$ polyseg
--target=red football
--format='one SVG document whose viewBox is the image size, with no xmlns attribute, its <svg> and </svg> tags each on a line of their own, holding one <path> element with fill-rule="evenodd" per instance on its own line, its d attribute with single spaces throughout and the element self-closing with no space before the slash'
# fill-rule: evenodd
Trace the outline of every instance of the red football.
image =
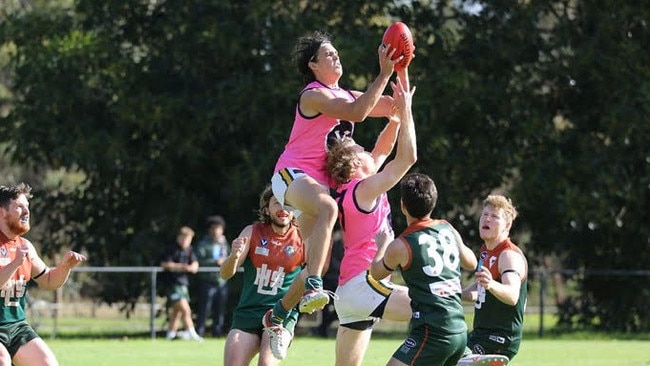
<svg viewBox="0 0 650 366">
<path fill-rule="evenodd" d="M 411 32 L 407 25 L 401 22 L 396 22 L 388 26 L 383 36 L 382 40 L 383 44 L 388 45 L 396 49 L 392 59 L 394 59 L 402 55 L 404 56 L 403 60 L 395 65 L 395 70 L 399 71 L 407 67 L 410 63 L 414 54 L 414 45 Z"/>
</svg>

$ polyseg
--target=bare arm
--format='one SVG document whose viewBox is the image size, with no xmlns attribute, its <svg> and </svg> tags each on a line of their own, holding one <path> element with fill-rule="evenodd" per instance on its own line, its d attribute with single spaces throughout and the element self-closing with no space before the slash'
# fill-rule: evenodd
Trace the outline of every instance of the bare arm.
<svg viewBox="0 0 650 366">
<path fill-rule="evenodd" d="M 459 245 L 460 251 L 461 263 L 461 267 L 466 270 L 471 271 L 476 270 L 478 262 L 476 257 L 473 251 L 468 247 L 464 243 L 458 232 L 454 233 L 458 238 Z M 476 301 L 478 295 L 476 287 L 476 282 L 473 282 L 472 284 L 466 287 L 462 290 L 461 299 L 468 301 Z"/>
<path fill-rule="evenodd" d="M 388 121 L 388 122 L 380 134 L 371 153 L 376 167 L 379 169 L 390 155 L 392 152 L 396 142 L 400 125 L 400 119 L 396 116 L 391 116 Z"/>
<path fill-rule="evenodd" d="M 370 275 L 376 279 L 380 280 L 390 275 L 397 267 L 404 266 L 408 263 L 409 257 L 403 241 L 399 238 L 391 240 L 392 236 L 387 236 L 387 234 L 382 232 L 376 236 L 376 242 L 378 250 L 370 267 Z"/>
<path fill-rule="evenodd" d="M 398 77 L 397 83 L 391 83 L 398 112 L 398 116 L 401 122 L 397 138 L 397 149 L 395 158 L 387 163 L 384 169 L 362 181 L 356 193 L 356 197 L 360 204 L 365 207 L 383 193 L 388 191 L 397 184 L 417 160 L 417 152 L 415 130 L 411 107 L 412 101 L 412 96 L 415 91 L 415 87 L 411 90 L 405 88 L 408 81 L 404 82 Z M 373 149 L 373 157 L 375 152 Z"/>
<path fill-rule="evenodd" d="M 499 271 L 502 273 L 501 278 L 501 282 L 494 280 L 488 269 L 484 266 L 477 274 L 477 283 L 484 287 L 486 291 L 490 291 L 498 300 L 513 307 L 519 299 L 519 292 L 522 281 L 526 274 L 526 267 L 524 259 L 518 252 L 511 250 L 506 250 L 500 254 L 498 261 Z"/>
<path fill-rule="evenodd" d="M 380 45 L 378 51 L 380 66 L 380 73 L 369 87 L 364 93 L 353 93 L 356 98 L 353 102 L 343 98 L 336 98 L 326 91 L 319 89 L 321 88 L 305 91 L 300 100 L 300 109 L 305 113 L 309 115 L 320 113 L 336 118 L 356 122 L 362 121 L 371 114 L 382 97 L 383 92 L 389 81 L 394 69 L 394 65 L 402 59 L 390 60 L 394 51 Z M 381 104 L 381 108 L 375 113 L 389 111 L 387 98 Z"/>
<path fill-rule="evenodd" d="M 458 231 L 454 230 L 454 234 L 459 245 L 460 254 L 461 262 L 461 267 L 466 270 L 471 271 L 475 270 L 477 266 L 478 262 L 476 257 L 474 253 L 470 248 L 466 246 L 463 240 Z"/>
<path fill-rule="evenodd" d="M 412 96 L 414 91 L 410 91 L 410 83 L 407 68 L 398 72 L 397 81 L 400 84 L 390 84 L 394 94 L 397 98 L 391 102 L 391 111 L 389 111 L 389 122 L 379 136 L 371 153 L 375 161 L 375 165 L 379 169 L 383 164 L 387 158 L 392 152 L 398 137 L 398 129 L 399 125 L 402 120 L 407 120 L 410 116 L 410 121 L 413 121 L 411 112 Z"/>
<path fill-rule="evenodd" d="M 32 275 L 37 276 L 45 271 L 42 275 L 37 278 L 33 278 L 36 283 L 42 288 L 46 290 L 53 290 L 62 286 L 67 280 L 72 269 L 87 259 L 84 255 L 73 251 L 69 251 L 55 268 L 47 269 L 47 267 L 40 257 L 34 252 L 34 257 L 32 257 Z"/>
<path fill-rule="evenodd" d="M 477 290 L 477 286 L 476 282 L 475 282 L 470 285 L 466 287 L 462 290 L 462 297 L 461 295 L 462 300 L 469 301 L 473 302 L 477 300 L 478 295 Z"/>
<path fill-rule="evenodd" d="M 253 225 L 249 225 L 244 228 L 237 238 L 232 241 L 231 246 L 231 253 L 225 260 L 221 266 L 220 275 L 223 279 L 229 279 L 235 275 L 238 267 L 242 265 L 248 254 L 250 247 L 250 239 L 253 229 Z"/>
</svg>

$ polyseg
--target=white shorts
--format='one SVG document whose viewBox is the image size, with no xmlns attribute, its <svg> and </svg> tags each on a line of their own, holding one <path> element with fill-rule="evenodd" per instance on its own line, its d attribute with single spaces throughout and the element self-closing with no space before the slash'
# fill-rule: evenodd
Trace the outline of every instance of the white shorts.
<svg viewBox="0 0 650 366">
<path fill-rule="evenodd" d="M 274 196 L 285 209 L 293 212 L 295 218 L 298 218 L 302 212 L 286 204 L 285 203 L 285 197 L 287 189 L 293 181 L 307 175 L 302 170 L 295 168 L 283 168 L 273 175 L 271 179 L 271 186 Z"/>
<path fill-rule="evenodd" d="M 337 287 L 336 293 L 339 298 L 334 300 L 335 309 L 339 318 L 339 323 L 344 324 L 379 319 L 371 316 L 373 312 L 381 303 L 387 299 L 392 292 L 394 287 L 391 282 L 384 280 L 379 281 L 370 276 L 369 272 L 365 271 L 348 280 L 344 285 Z"/>
</svg>

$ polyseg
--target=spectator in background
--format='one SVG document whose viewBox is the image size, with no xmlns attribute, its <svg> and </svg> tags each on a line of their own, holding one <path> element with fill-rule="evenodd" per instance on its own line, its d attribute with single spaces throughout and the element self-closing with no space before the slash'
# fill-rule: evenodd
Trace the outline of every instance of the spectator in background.
<svg viewBox="0 0 650 366">
<path fill-rule="evenodd" d="M 198 260 L 193 250 L 191 244 L 195 233 L 190 227 L 182 226 L 178 233 L 175 245 L 170 245 L 163 254 L 160 265 L 167 273 L 168 282 L 165 291 L 167 299 L 167 306 L 172 312 L 169 321 L 167 336 L 167 340 L 176 339 L 180 320 L 184 324 L 188 338 L 197 341 L 203 341 L 203 339 L 195 330 L 192 318 L 191 309 L 189 303 L 190 300 L 188 287 L 189 281 L 188 273 L 197 273 L 199 266 Z"/>
<path fill-rule="evenodd" d="M 226 307 L 228 299 L 228 288 L 225 279 L 222 278 L 218 272 L 201 272 L 197 273 L 198 290 L 197 313 L 195 326 L 198 334 L 203 337 L 205 333 L 206 322 L 208 317 L 212 318 L 211 333 L 213 337 L 221 337 L 223 334 L 223 330 L 226 312 Z M 225 221 L 221 215 L 208 216 L 206 221 L 207 227 L 207 233 L 203 239 L 197 243 L 195 250 L 199 263 L 200 267 L 212 267 L 216 266 L 220 267 L 224 261 L 228 256 L 230 251 L 228 241 L 224 235 L 225 225 Z"/>
</svg>

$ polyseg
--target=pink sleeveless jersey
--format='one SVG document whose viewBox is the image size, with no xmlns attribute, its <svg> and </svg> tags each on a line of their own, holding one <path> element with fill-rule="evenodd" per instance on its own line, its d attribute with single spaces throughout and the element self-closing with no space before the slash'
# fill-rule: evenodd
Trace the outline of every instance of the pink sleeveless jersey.
<svg viewBox="0 0 650 366">
<path fill-rule="evenodd" d="M 274 173 L 284 168 L 296 168 L 301 170 L 311 177 L 322 183 L 329 182 L 325 167 L 328 143 L 339 137 L 346 136 L 352 136 L 354 127 L 353 123 L 330 117 L 321 113 L 312 117 L 305 116 L 300 112 L 299 103 L 296 107 L 294 123 L 287 143 L 275 166 Z M 300 94 L 307 90 L 317 88 L 325 88 L 335 97 L 347 99 L 351 101 L 355 99 L 349 91 L 342 89 L 331 89 L 319 82 L 315 81 L 310 83 L 302 90 Z"/>
<path fill-rule="evenodd" d="M 340 267 L 339 285 L 342 285 L 355 276 L 366 271 L 369 267 L 377 251 L 375 240 L 375 235 L 382 230 L 392 230 L 390 205 L 386 193 L 378 197 L 375 207 L 370 212 L 359 208 L 354 197 L 354 192 L 362 180 L 356 179 L 338 188 L 336 198 L 339 209 L 339 220 L 343 233 L 343 239 L 345 251 Z"/>
</svg>

